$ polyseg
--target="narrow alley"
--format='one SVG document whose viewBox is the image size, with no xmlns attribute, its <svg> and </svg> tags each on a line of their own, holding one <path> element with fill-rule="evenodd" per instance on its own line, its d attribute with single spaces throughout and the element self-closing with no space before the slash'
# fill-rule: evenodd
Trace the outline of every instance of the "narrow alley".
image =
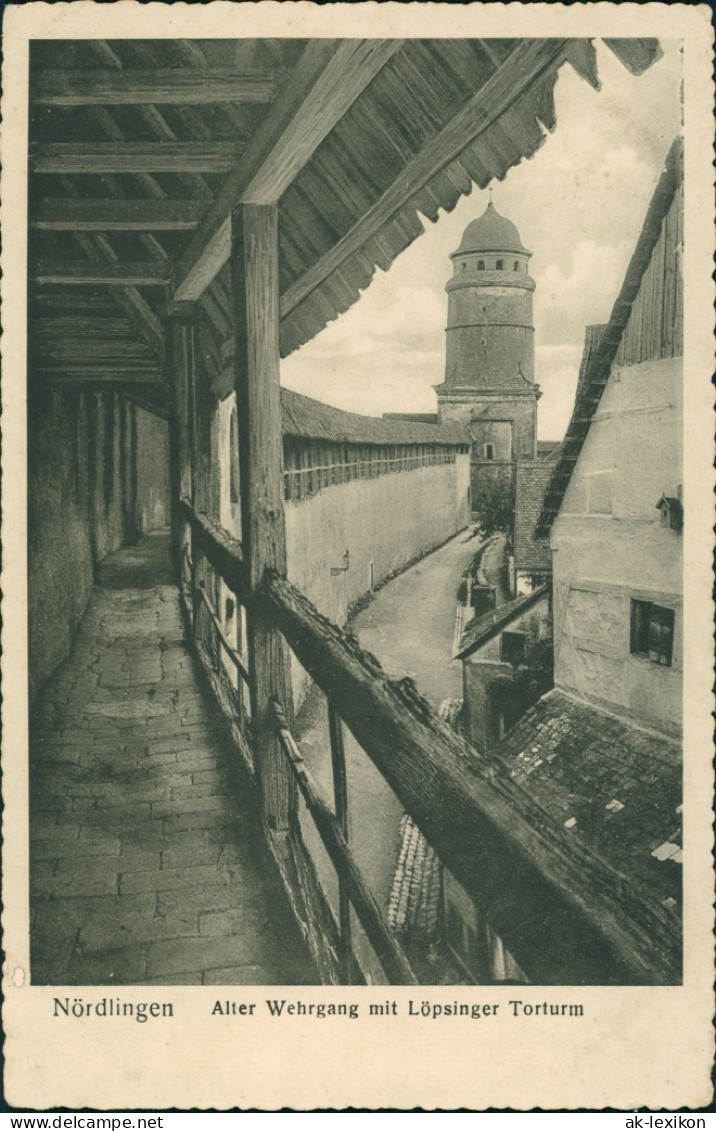
<svg viewBox="0 0 716 1131">
<path fill-rule="evenodd" d="M 393 678 L 411 677 L 421 693 L 437 709 L 446 698 L 459 698 L 462 693 L 462 670 L 459 662 L 452 660 L 458 590 L 463 571 L 468 567 L 481 542 L 465 530 L 379 589 L 371 603 L 352 620 L 351 629 L 363 647 L 377 656 L 386 672 Z M 390 895 L 398 853 L 403 806 L 368 756 L 346 729 L 345 738 L 348 785 L 349 832 L 352 850 L 366 879 L 380 904 L 385 908 Z M 314 686 L 308 696 L 298 719 L 298 738 L 308 766 L 326 799 L 332 798 L 332 775 L 326 706 L 322 692 Z M 337 898 L 337 884 L 334 870 L 325 855 L 310 817 L 303 822 L 303 834 L 318 865 L 321 880 L 333 901 Z M 382 981 L 368 944 L 359 936 L 355 945 L 368 976 Z"/>
<path fill-rule="evenodd" d="M 155 534 L 106 558 L 72 654 L 47 686 L 34 716 L 31 743 L 33 978 L 35 984 L 202 984 L 312 983 L 318 981 L 289 908 L 280 880 L 263 841 L 253 786 L 243 777 L 201 690 L 182 625 L 177 587 L 172 586 L 167 535 Z"/>
</svg>

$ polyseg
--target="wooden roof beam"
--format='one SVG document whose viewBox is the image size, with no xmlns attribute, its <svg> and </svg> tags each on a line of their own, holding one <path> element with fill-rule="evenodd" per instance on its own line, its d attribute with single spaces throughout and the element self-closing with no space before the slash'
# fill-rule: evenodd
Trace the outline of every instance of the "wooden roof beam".
<svg viewBox="0 0 716 1131">
<path fill-rule="evenodd" d="M 34 173 L 76 174 L 168 172 L 172 173 L 198 171 L 217 173 L 227 173 L 234 169 L 243 149 L 242 145 L 226 142 L 125 142 L 114 141 L 79 143 L 45 143 L 31 146 L 30 163 Z"/>
<path fill-rule="evenodd" d="M 164 334 L 162 326 L 152 309 L 134 285 L 126 285 L 120 288 L 113 288 L 112 293 L 116 301 L 136 324 L 140 334 L 150 345 L 160 359 L 164 357 Z M 117 264 L 118 257 L 107 236 L 75 233 L 74 239 L 84 250 L 89 260 L 95 263 L 103 261 L 108 264 Z"/>
<path fill-rule="evenodd" d="M 277 72 L 265 70 L 255 71 L 191 68 L 142 70 L 133 68 L 118 69 L 49 70 L 38 73 L 32 89 L 32 101 L 36 104 L 55 106 L 112 105 L 139 105 L 150 103 L 173 105 L 224 103 L 269 103 L 275 98 L 279 77 Z"/>
<path fill-rule="evenodd" d="M 462 154 L 464 149 L 492 126 L 509 106 L 549 69 L 557 67 L 565 57 L 566 40 L 524 40 L 457 115 L 407 163 L 400 175 L 373 206 L 357 221 L 353 228 L 288 289 L 281 299 L 281 317 L 286 317 L 336 270 L 363 247 L 365 243 L 395 217 L 431 179 Z"/>
<path fill-rule="evenodd" d="M 40 362 L 33 371 L 60 381 L 79 381 L 91 383 L 110 383 L 115 384 L 128 381 L 143 384 L 156 384 L 162 381 L 162 371 L 157 365 L 145 366 L 117 361 L 88 361 L 58 360 L 52 364 Z"/>
<path fill-rule="evenodd" d="M 276 203 L 330 132 L 382 68 L 403 44 L 398 40 L 314 40 L 309 42 L 287 82 L 280 90 L 260 127 L 248 143 L 241 160 L 237 163 L 202 226 L 178 265 L 174 298 L 177 302 L 197 300 L 228 259 L 231 245 L 231 213 L 240 202 L 263 204 Z"/>
<path fill-rule="evenodd" d="M 186 231 L 198 228 L 207 209 L 207 202 L 198 200 L 118 199 L 58 199 L 53 198 L 38 201 L 31 210 L 30 227 L 47 231 Z"/>
<path fill-rule="evenodd" d="M 164 286 L 169 280 L 169 270 L 167 266 L 158 262 L 146 263 L 133 263 L 119 262 L 113 263 L 53 262 L 40 262 L 35 264 L 31 271 L 31 277 L 34 282 L 44 285 L 121 286 Z"/>
</svg>

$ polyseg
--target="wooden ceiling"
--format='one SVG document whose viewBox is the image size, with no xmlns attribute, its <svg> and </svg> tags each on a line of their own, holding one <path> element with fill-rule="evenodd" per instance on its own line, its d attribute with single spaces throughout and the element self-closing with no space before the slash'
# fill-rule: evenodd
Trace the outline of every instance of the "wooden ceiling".
<svg viewBox="0 0 716 1131">
<path fill-rule="evenodd" d="M 29 168 L 30 282 L 30 370 L 34 380 L 115 385 L 158 411 L 167 411 L 163 345 L 170 315 L 190 308 L 199 327 L 206 372 L 218 393 L 231 388 L 232 322 L 228 264 L 232 211 L 241 201 L 279 205 L 281 354 L 291 353 L 354 303 L 380 267 L 383 271 L 423 230 L 423 216 L 434 222 L 476 184 L 482 187 L 537 150 L 555 123 L 553 91 L 559 69 L 567 60 L 588 81 L 598 86 L 595 46 L 589 40 L 136 40 L 35 41 L 31 45 Z M 607 41 L 628 68 L 637 74 L 660 56 L 655 40 Z"/>
</svg>

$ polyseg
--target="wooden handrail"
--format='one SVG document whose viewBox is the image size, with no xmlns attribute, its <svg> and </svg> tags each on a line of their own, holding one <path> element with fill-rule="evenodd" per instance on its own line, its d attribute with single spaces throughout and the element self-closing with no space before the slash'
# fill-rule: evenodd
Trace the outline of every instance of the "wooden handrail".
<svg viewBox="0 0 716 1131">
<path fill-rule="evenodd" d="M 474 900 L 532 982 L 546 984 L 675 984 L 682 978 L 679 915 L 652 900 L 580 841 L 567 835 L 510 776 L 507 767 L 495 756 L 481 756 L 440 720 L 409 679 L 391 681 L 373 656 L 360 650 L 357 642 L 321 615 L 293 585 L 274 572 L 266 572 L 260 595 L 303 667 L 324 692 L 442 860 Z"/>
<path fill-rule="evenodd" d="M 324 802 L 305 764 L 299 748 L 288 725 L 280 703 L 273 698 L 271 708 L 281 748 L 287 758 L 318 832 L 340 880 L 344 883 L 357 916 L 391 984 L 417 984 L 417 980 L 380 907 L 364 879 L 347 844 L 340 822 Z"/>
<path fill-rule="evenodd" d="M 249 670 L 243 658 L 236 648 L 229 641 L 224 632 L 217 614 L 210 602 L 204 586 L 200 585 L 198 589 L 199 596 L 207 610 L 218 638 L 227 654 L 239 673 L 246 683 L 250 684 L 250 675 Z"/>
<path fill-rule="evenodd" d="M 241 542 L 234 538 L 217 523 L 206 514 L 198 513 L 187 499 L 180 499 L 179 504 L 180 516 L 190 525 L 192 536 L 192 553 L 196 557 L 197 551 L 204 555 L 211 565 L 222 577 L 226 583 L 242 602 L 246 604 L 247 590 L 247 582 Z"/>
</svg>

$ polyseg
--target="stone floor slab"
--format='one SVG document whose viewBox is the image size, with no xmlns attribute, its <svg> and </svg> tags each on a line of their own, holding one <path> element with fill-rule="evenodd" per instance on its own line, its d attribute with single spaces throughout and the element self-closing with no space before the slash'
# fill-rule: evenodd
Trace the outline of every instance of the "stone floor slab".
<svg viewBox="0 0 716 1131">
<path fill-rule="evenodd" d="M 262 837 L 260 817 L 252 784 L 241 777 L 236 758 L 203 695 L 183 631 L 178 591 L 169 583 L 167 537 L 151 536 L 104 561 L 73 651 L 43 691 L 31 719 L 31 796 L 32 982 L 53 985 L 314 983 L 318 981 Z"/>
</svg>

